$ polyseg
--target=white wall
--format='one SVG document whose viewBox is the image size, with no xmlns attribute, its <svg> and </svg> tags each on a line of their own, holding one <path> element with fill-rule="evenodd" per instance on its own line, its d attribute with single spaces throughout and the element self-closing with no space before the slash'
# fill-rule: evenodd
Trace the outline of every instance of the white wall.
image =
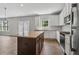
<svg viewBox="0 0 79 59">
<path fill-rule="evenodd" d="M 29 32 L 30 31 L 31 31 L 35 30 L 34 26 L 35 28 L 35 17 L 33 16 L 28 17 L 30 16 L 24 16 L 22 17 L 15 17 L 7 18 L 8 22 L 8 31 L 6 32 L 0 32 L 1 34 L 5 34 L 9 33 L 15 35 L 13 34 L 18 34 L 18 22 L 20 21 L 29 20 L 30 22 Z"/>
<path fill-rule="evenodd" d="M 6 31 L 0 32 L 0 34 L 5 34 L 6 36 L 7 32 L 9 34 L 17 34 L 17 32 L 18 26 L 17 28 L 18 23 L 18 21 L 17 23 L 18 18 L 9 18 L 7 19 L 8 23 L 8 31 Z"/>
<path fill-rule="evenodd" d="M 8 32 L 12 34 L 17 34 L 18 30 L 18 22 L 19 18 L 10 18 L 6 19 L 8 20 Z"/>
</svg>

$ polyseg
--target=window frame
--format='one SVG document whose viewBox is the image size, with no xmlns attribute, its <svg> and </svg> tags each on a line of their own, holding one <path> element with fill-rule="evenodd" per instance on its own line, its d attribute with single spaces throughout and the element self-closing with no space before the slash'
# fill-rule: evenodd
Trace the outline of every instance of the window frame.
<svg viewBox="0 0 79 59">
<path fill-rule="evenodd" d="M 48 20 L 42 20 L 42 27 L 48 27 Z"/>
<path fill-rule="evenodd" d="M 0 20 L 1 26 L 0 24 L 1 29 L 0 32 L 8 31 L 8 22 L 7 20 L 2 20 Z M 5 21 L 6 21 L 6 23 L 7 25 L 4 25 Z M 7 30 L 4 30 L 4 26 L 6 29 Z"/>
</svg>

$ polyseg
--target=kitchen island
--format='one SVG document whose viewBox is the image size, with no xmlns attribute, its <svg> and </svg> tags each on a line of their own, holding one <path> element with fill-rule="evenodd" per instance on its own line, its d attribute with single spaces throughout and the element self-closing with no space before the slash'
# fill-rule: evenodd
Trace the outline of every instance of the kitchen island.
<svg viewBox="0 0 79 59">
<path fill-rule="evenodd" d="M 43 47 L 44 37 L 44 32 L 42 31 L 35 31 L 33 32 L 29 32 L 28 35 L 21 36 L 17 36 L 17 43 L 18 41 L 17 47 L 18 47 L 17 51 L 18 55 L 39 55 L 40 54 Z"/>
</svg>

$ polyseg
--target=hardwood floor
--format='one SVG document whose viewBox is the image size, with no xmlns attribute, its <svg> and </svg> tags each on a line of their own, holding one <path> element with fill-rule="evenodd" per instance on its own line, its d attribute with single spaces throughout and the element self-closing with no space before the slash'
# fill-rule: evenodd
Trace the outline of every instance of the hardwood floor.
<svg viewBox="0 0 79 59">
<path fill-rule="evenodd" d="M 17 38 L 15 37 L 4 36 L 0 36 L 0 55 L 17 55 Z"/>
<path fill-rule="evenodd" d="M 4 36 L 0 36 L 0 55 L 17 55 L 17 38 L 16 37 Z M 44 42 L 44 46 L 42 50 L 41 55 L 62 55 L 63 54 L 61 49 L 58 44 L 56 40 L 54 40 L 46 39 Z"/>
<path fill-rule="evenodd" d="M 45 39 L 44 42 L 44 46 L 42 50 L 41 55 L 63 55 L 63 52 L 57 42 L 57 40 L 53 39 Z"/>
</svg>

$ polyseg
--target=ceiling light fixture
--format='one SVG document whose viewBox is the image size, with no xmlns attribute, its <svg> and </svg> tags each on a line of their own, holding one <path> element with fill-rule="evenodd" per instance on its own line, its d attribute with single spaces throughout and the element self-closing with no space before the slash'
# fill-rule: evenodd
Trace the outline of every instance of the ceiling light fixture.
<svg viewBox="0 0 79 59">
<path fill-rule="evenodd" d="M 4 8 L 5 10 L 5 21 L 6 19 L 6 9 L 8 8 Z"/>
<path fill-rule="evenodd" d="M 25 5 L 21 4 L 19 5 L 22 7 Z"/>
</svg>

